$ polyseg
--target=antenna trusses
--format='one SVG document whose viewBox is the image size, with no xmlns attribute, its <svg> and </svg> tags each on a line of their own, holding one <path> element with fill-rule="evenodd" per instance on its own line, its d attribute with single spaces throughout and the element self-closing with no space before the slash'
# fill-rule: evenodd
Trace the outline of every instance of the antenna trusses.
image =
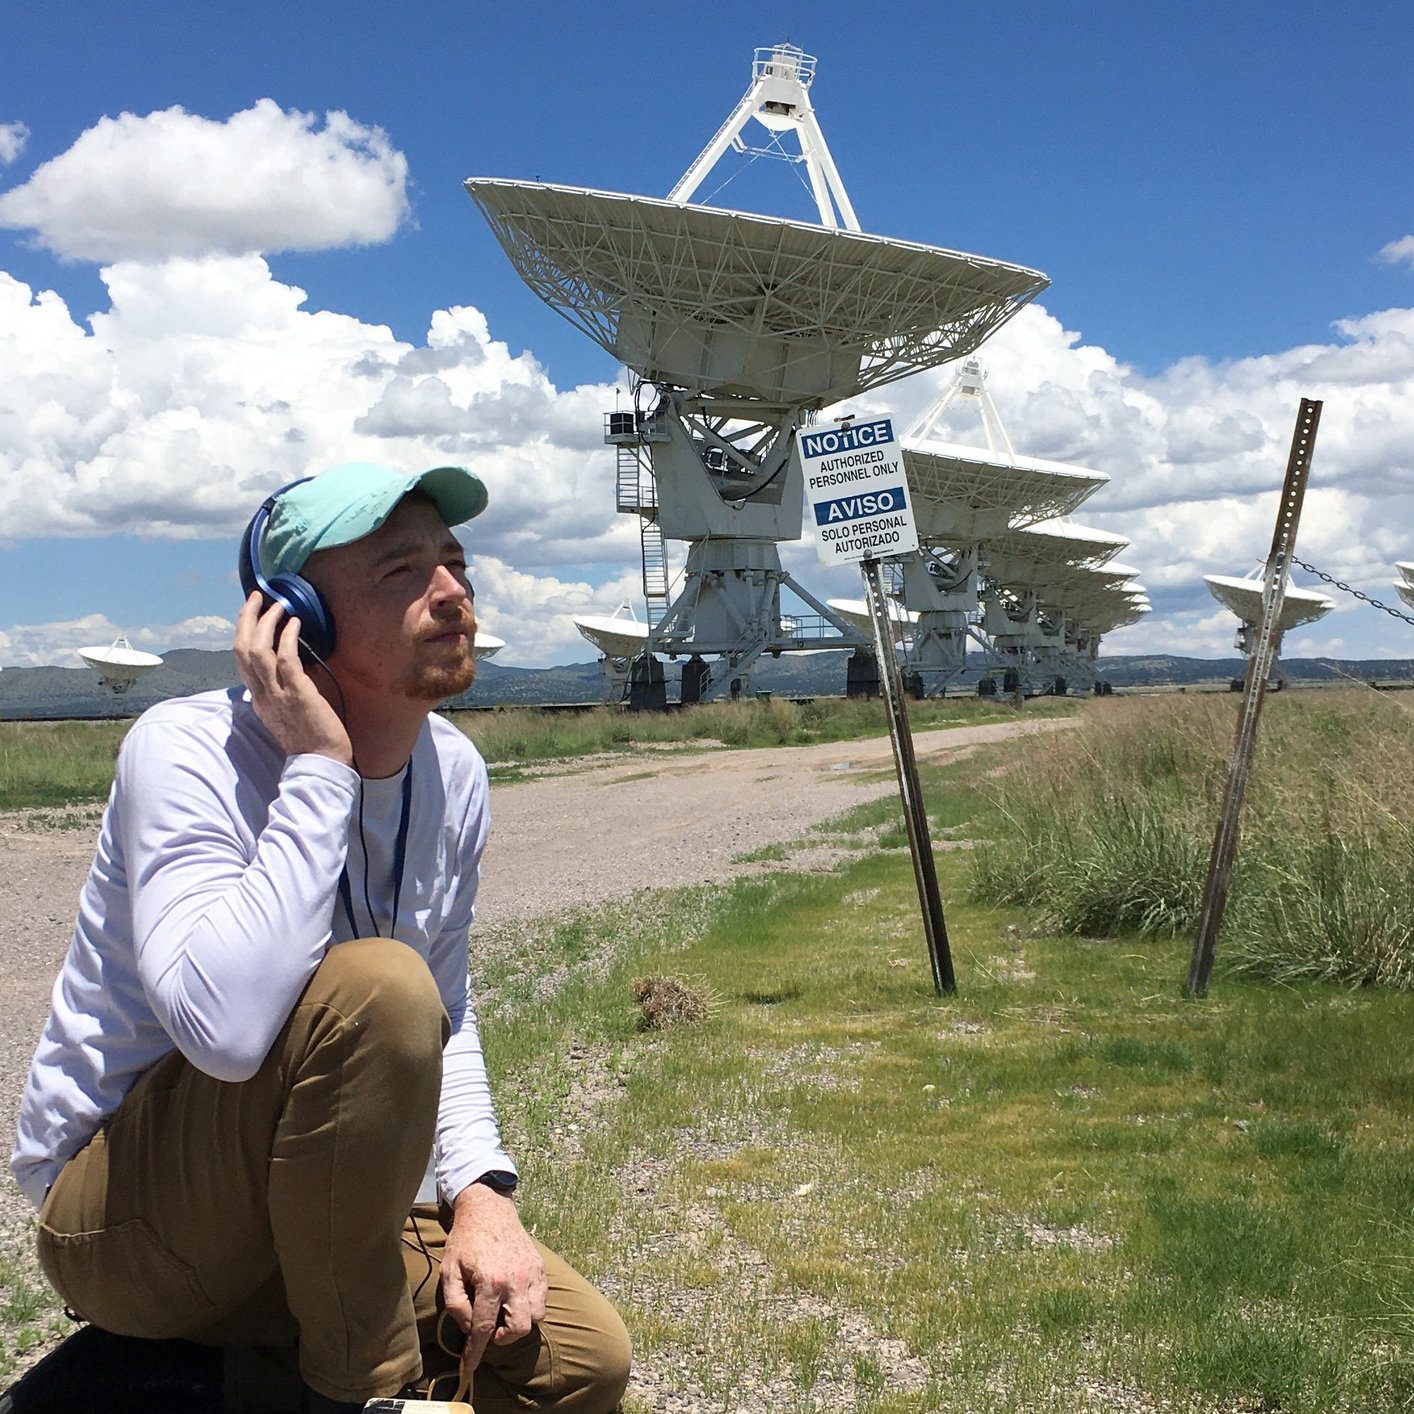
<svg viewBox="0 0 1414 1414">
<path fill-rule="evenodd" d="M 983 425 L 988 448 L 994 461 L 1015 465 L 1016 459 L 1012 445 L 986 387 L 986 373 L 980 359 L 968 358 L 962 363 L 937 399 L 924 410 L 903 435 L 904 442 L 925 442 L 931 439 L 940 440 L 936 435 L 938 425 L 953 402 L 959 398 L 976 403 Z"/>
<path fill-rule="evenodd" d="M 842 221 L 846 228 L 857 233 L 861 228 L 810 103 L 808 91 L 814 78 L 816 58 L 789 44 L 755 49 L 751 86 L 721 128 L 670 193 L 667 200 L 686 204 L 729 147 L 740 153 L 786 159 L 804 164 L 822 225 L 836 229 Z M 764 148 L 748 146 L 740 135 L 753 118 L 774 135 L 770 144 Z M 788 153 L 780 144 L 781 134 L 794 131 L 800 150 L 799 157 Z"/>
<path fill-rule="evenodd" d="M 645 381 L 703 395 L 761 400 L 778 407 L 819 408 L 969 353 L 1047 285 L 1046 276 L 1025 267 L 924 245 L 774 218 L 550 184 L 473 177 L 465 183 L 518 272 L 537 295 Z"/>
</svg>

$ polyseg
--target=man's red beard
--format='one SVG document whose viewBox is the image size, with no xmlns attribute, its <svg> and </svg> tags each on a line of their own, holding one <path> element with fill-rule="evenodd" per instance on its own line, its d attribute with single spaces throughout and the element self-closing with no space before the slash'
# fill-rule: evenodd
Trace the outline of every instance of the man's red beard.
<svg viewBox="0 0 1414 1414">
<path fill-rule="evenodd" d="M 466 691 L 473 683 L 477 671 L 470 641 L 468 641 L 465 659 L 455 664 L 423 669 L 408 686 L 406 695 L 417 700 L 438 702 Z"/>
<path fill-rule="evenodd" d="M 459 625 L 466 637 L 456 661 L 444 664 L 425 667 L 412 676 L 405 689 L 407 696 L 415 700 L 438 702 L 466 691 L 473 683 L 476 671 L 474 651 L 475 622 L 470 614 L 463 614 Z M 450 622 L 441 631 L 454 627 Z"/>
</svg>

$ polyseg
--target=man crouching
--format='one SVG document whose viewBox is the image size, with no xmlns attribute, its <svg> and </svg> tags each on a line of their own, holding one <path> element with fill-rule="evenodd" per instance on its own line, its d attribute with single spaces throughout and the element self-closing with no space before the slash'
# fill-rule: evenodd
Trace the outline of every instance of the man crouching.
<svg viewBox="0 0 1414 1414">
<path fill-rule="evenodd" d="M 489 820 L 485 764 L 467 738 L 431 710 L 472 683 L 475 620 L 463 549 L 450 529 L 483 511 L 487 493 L 472 472 L 448 466 L 411 476 L 353 463 L 285 488 L 260 507 L 242 544 L 243 605 L 233 646 L 246 688 L 163 702 L 143 715 L 126 736 L 73 937 L 24 1093 L 13 1167 L 21 1187 L 40 1210 L 39 1257 L 58 1293 L 85 1320 L 120 1337 L 184 1341 L 225 1350 L 227 1402 L 262 1408 L 238 1377 L 250 1351 L 298 1365 L 292 1386 L 265 1407 L 329 1414 L 403 1392 L 428 1371 L 466 1374 L 478 1414 L 533 1406 L 593 1413 L 615 1407 L 628 1379 L 628 1334 L 603 1296 L 522 1228 L 513 1199 L 517 1169 L 500 1142 L 472 1006 L 466 947 Z"/>
</svg>

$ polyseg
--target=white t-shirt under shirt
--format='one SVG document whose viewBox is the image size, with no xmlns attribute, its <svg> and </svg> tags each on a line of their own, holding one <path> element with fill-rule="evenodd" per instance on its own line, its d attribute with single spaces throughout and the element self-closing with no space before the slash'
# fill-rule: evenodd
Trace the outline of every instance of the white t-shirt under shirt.
<svg viewBox="0 0 1414 1414">
<path fill-rule="evenodd" d="M 22 1190 L 38 1207 L 66 1161 L 83 1147 L 143 1073 L 176 1046 L 194 1066 L 221 1080 L 240 1081 L 254 1075 L 330 944 L 390 930 L 404 776 L 362 781 L 351 768 L 317 754 L 287 757 L 256 716 L 244 689 L 161 702 L 135 722 L 122 746 L 94 862 L 80 899 L 78 918 L 24 1092 L 12 1167 Z M 499 1140 L 471 998 L 467 944 L 489 819 L 486 768 L 475 748 L 457 728 L 433 714 L 415 744 L 404 872 L 395 935 L 426 959 L 453 1027 L 444 1062 L 435 1151 L 436 1187 L 449 1199 L 486 1171 L 516 1169 Z M 355 919 L 349 919 L 337 885 L 346 864 Z"/>
</svg>

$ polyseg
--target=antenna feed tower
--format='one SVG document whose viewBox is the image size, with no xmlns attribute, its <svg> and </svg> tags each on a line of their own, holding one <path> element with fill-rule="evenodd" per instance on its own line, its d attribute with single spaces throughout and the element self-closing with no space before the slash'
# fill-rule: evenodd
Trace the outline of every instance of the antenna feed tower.
<svg viewBox="0 0 1414 1414">
<path fill-rule="evenodd" d="M 804 164 L 822 225 L 833 229 L 842 226 L 857 233 L 861 228 L 808 97 L 815 73 L 816 58 L 789 44 L 755 49 L 751 84 L 733 112 L 670 193 L 667 200 L 687 203 L 729 148 L 739 153 L 798 162 Z M 753 118 L 775 136 L 767 147 L 748 146 L 741 133 Z M 780 135 L 794 131 L 799 147 L 799 156 L 788 152 L 780 145 Z"/>
</svg>

